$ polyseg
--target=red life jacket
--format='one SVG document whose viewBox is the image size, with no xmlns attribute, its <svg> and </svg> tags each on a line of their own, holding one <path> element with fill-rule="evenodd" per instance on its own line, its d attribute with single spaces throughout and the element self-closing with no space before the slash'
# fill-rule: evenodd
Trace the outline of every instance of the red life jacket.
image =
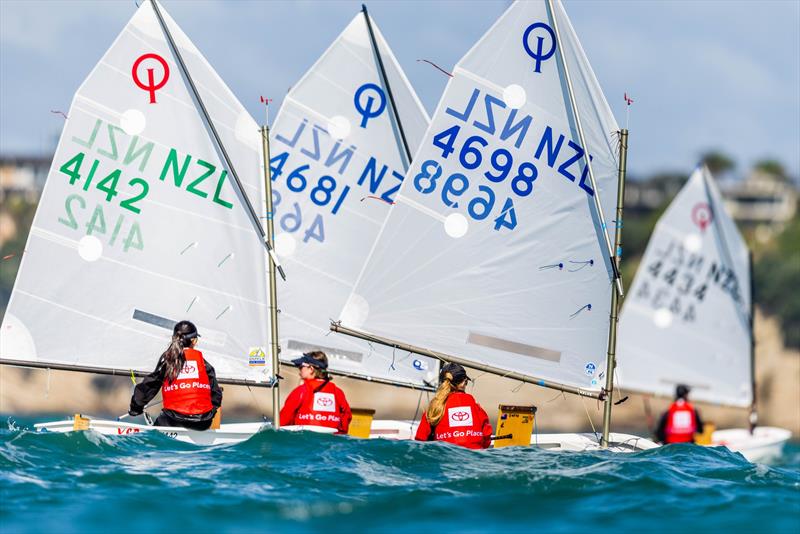
<svg viewBox="0 0 800 534">
<path fill-rule="evenodd" d="M 184 348 L 185 363 L 181 371 L 171 384 L 166 378 L 162 385 L 163 408 L 187 415 L 203 414 L 209 412 L 213 407 L 211 403 L 211 387 L 206 370 L 202 353 L 194 349 Z"/>
<path fill-rule="evenodd" d="M 491 434 L 491 427 L 486 413 L 475 400 L 472 395 L 461 392 L 454 392 L 448 398 L 445 404 L 443 416 L 434 429 L 434 439 L 438 441 L 444 441 L 468 448 L 477 449 L 488 447 L 489 440 L 485 433 Z"/>
<path fill-rule="evenodd" d="M 318 379 L 305 380 L 298 388 L 303 388 L 300 392 L 300 405 L 295 413 L 294 420 L 291 424 L 300 425 L 310 425 L 334 428 L 346 432 L 347 428 L 341 428 L 343 411 L 349 412 L 349 406 L 345 411 L 340 398 L 343 394 L 334 383 L 329 381 L 323 385 L 322 381 Z M 347 422 L 349 427 L 349 419 Z"/>
<path fill-rule="evenodd" d="M 694 441 L 694 433 L 698 431 L 694 407 L 688 402 L 682 399 L 679 399 L 670 406 L 667 414 L 665 430 L 665 443 L 685 443 Z"/>
</svg>

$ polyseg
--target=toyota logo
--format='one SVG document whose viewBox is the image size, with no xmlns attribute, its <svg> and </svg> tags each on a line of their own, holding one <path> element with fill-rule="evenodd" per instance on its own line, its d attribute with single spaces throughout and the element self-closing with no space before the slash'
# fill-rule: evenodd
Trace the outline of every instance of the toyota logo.
<svg viewBox="0 0 800 534">
<path fill-rule="evenodd" d="M 192 363 L 186 363 L 182 369 L 181 373 L 190 373 L 194 372 L 195 368 L 194 364 Z"/>
<path fill-rule="evenodd" d="M 333 404 L 333 400 L 329 398 L 325 397 L 322 397 L 317 399 L 318 404 L 319 404 L 323 406 L 330 406 Z"/>
<path fill-rule="evenodd" d="M 462 421 L 466 420 L 469 416 L 469 413 L 464 411 L 461 411 L 457 412 L 453 412 L 451 415 L 451 419 L 455 421 Z"/>
</svg>

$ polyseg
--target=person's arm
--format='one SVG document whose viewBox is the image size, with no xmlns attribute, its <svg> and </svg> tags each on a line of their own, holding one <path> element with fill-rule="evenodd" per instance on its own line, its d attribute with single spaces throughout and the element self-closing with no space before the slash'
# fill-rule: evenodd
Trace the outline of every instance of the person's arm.
<svg viewBox="0 0 800 534">
<path fill-rule="evenodd" d="M 293 390 L 287 397 L 284 402 L 283 406 L 280 411 L 280 425 L 282 426 L 295 425 L 295 416 L 297 411 L 300 407 L 302 400 L 302 391 L 306 386 L 303 384 Z"/>
<path fill-rule="evenodd" d="M 339 403 L 340 417 L 339 432 L 345 434 L 348 432 L 350 423 L 352 419 L 352 413 L 348 402 L 342 390 L 337 387 L 336 392 L 338 397 L 337 402 Z"/>
<path fill-rule="evenodd" d="M 489 448 L 491 444 L 491 436 L 493 431 L 488 415 L 482 407 L 478 406 L 481 416 L 483 420 L 482 433 L 483 433 L 482 448 Z"/>
<path fill-rule="evenodd" d="M 211 390 L 211 403 L 215 410 L 221 407 L 223 392 L 217 381 L 215 369 L 205 359 L 203 359 Z"/>
<path fill-rule="evenodd" d="M 166 373 L 166 367 L 163 358 L 160 358 L 154 371 L 145 377 L 140 383 L 136 385 L 132 396 L 128 413 L 134 416 L 139 415 L 143 412 L 145 407 L 159 392 L 164 381 Z"/>
<path fill-rule="evenodd" d="M 694 411 L 695 419 L 697 427 L 696 432 L 699 433 L 703 433 L 704 429 L 704 424 L 699 414 L 699 412 L 695 407 Z"/>
<path fill-rule="evenodd" d="M 431 428 L 429 423 L 427 419 L 427 414 L 423 412 L 423 415 L 419 425 L 414 439 L 418 441 L 428 441 L 431 434 Z"/>
<path fill-rule="evenodd" d="M 662 415 L 660 419 L 657 427 L 655 430 L 655 435 L 657 440 L 661 443 L 665 443 L 666 439 L 666 434 L 665 434 L 667 418 L 668 412 L 665 411 Z"/>
</svg>

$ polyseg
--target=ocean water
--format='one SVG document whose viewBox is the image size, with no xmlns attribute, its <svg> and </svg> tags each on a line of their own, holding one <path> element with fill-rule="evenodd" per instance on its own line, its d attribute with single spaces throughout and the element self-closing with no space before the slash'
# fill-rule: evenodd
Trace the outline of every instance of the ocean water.
<svg viewBox="0 0 800 534">
<path fill-rule="evenodd" d="M 778 465 L 753 464 L 724 448 L 673 446 L 634 454 L 550 452 L 529 448 L 471 451 L 444 444 L 366 440 L 320 434 L 265 431 L 240 444 L 205 448 L 184 444 L 157 433 L 108 438 L 94 433 L 38 434 L 27 429 L 35 420 L 19 418 L 0 431 L 0 532 L 263 532 L 569 532 L 577 530 L 735 532 L 800 532 L 800 444 L 789 444 Z"/>
</svg>

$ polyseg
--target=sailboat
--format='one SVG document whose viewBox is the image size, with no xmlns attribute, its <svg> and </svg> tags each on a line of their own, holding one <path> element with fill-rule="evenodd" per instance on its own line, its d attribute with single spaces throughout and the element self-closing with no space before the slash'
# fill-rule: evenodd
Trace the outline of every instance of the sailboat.
<svg viewBox="0 0 800 534">
<path fill-rule="evenodd" d="M 428 126 L 429 118 L 379 28 L 364 6 L 324 53 L 286 95 L 271 131 L 271 171 L 275 206 L 276 251 L 293 275 L 279 287 L 281 360 L 286 363 L 308 351 L 321 350 L 327 354 L 331 373 L 396 386 L 430 390 L 438 377 L 438 362 L 426 357 L 394 358 L 390 350 L 355 339 L 330 335 L 326 324 L 343 309 L 380 229 L 393 204 L 412 156 Z"/>
<path fill-rule="evenodd" d="M 265 204 L 261 137 L 255 122 L 173 19 L 154 1 L 144 2 L 75 94 L 36 213 L 1 330 L 0 364 L 128 376 L 148 375 L 168 343 L 176 321 L 187 318 L 199 326 L 203 355 L 215 367 L 219 383 L 271 388 L 275 383 L 273 363 L 266 355 L 270 341 L 267 287 L 267 255 L 263 225 L 249 199 Z M 218 429 L 204 432 L 78 417 L 72 420 L 36 425 L 39 429 L 60 432 L 83 429 L 120 436 L 154 429 L 182 440 L 206 445 L 243 440 L 261 429 L 264 423 L 222 424 Z"/>
<path fill-rule="evenodd" d="M 623 309 L 619 337 L 619 379 L 626 390 L 671 398 L 678 383 L 690 386 L 692 400 L 749 409 L 751 428 L 717 430 L 712 434 L 710 445 L 724 445 L 756 462 L 778 456 L 791 434 L 787 429 L 757 426 L 753 323 L 752 260 L 745 242 L 724 207 L 720 193 L 709 170 L 704 166 L 697 168 L 657 223 Z"/>
<path fill-rule="evenodd" d="M 606 447 L 624 452 L 657 446 L 646 439 L 610 432 L 617 305 L 622 288 L 617 264 L 621 230 L 622 201 L 628 133 L 618 127 L 560 1 L 515 2 L 458 63 L 367 262 L 346 305 L 331 330 L 403 350 L 461 364 L 487 372 L 605 402 L 602 433 L 532 436 L 532 441 L 549 448 L 579 450 Z M 614 246 L 606 230 L 614 229 Z"/>
</svg>

